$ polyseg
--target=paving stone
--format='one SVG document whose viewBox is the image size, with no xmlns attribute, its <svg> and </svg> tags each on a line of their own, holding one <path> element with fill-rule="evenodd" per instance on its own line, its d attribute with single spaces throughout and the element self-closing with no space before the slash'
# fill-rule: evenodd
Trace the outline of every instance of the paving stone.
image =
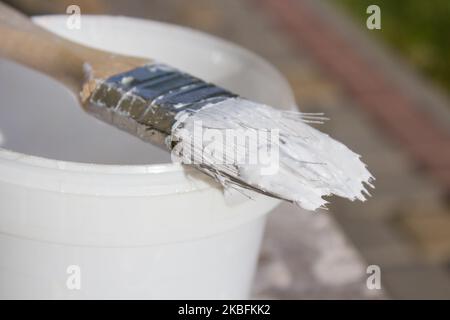
<svg viewBox="0 0 450 320">
<path fill-rule="evenodd" d="M 393 298 L 402 299 L 449 299 L 450 295 L 450 287 L 448 284 L 448 274 L 439 267 L 422 265 L 405 268 L 382 269 L 381 277 L 384 288 L 386 289 Z"/>
<path fill-rule="evenodd" d="M 255 282 L 255 297 L 300 298 L 352 298 L 369 299 L 380 298 L 384 296 L 384 292 L 372 292 L 366 288 L 366 264 L 346 238 L 335 223 L 332 216 L 324 212 L 314 214 L 289 204 L 283 204 L 270 214 L 263 246 L 263 252 Z"/>
<path fill-rule="evenodd" d="M 450 260 L 450 210 L 441 209 L 441 210 L 430 207 L 422 206 L 422 208 L 415 207 L 405 208 L 399 220 L 399 223 L 412 238 L 417 243 L 417 247 L 421 249 L 430 261 L 445 263 Z"/>
<path fill-rule="evenodd" d="M 368 264 L 372 264 L 379 265 L 382 270 L 386 268 L 408 268 L 412 265 L 418 263 L 420 260 L 416 251 L 407 244 L 403 244 L 396 242 L 392 244 L 386 245 L 378 247 L 368 248 L 364 249 L 364 257 Z"/>
</svg>

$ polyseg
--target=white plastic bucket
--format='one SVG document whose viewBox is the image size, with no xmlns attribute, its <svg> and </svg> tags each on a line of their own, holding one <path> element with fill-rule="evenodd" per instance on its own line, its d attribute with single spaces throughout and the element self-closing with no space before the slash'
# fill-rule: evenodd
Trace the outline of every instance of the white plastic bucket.
<svg viewBox="0 0 450 320">
<path fill-rule="evenodd" d="M 0 298 L 81 299 L 133 298 L 138 299 L 185 299 L 248 298 L 265 221 L 265 215 L 279 202 L 257 194 L 253 200 L 229 204 L 220 188 L 195 170 L 169 163 L 168 154 L 135 138 L 99 122 L 83 112 L 72 95 L 59 84 L 36 72 L 5 61 L 0 61 L 0 197 Z M 37 23 L 61 35 L 84 44 L 121 53 L 152 57 L 224 86 L 247 97 L 274 105 L 289 107 L 295 103 L 290 88 L 277 71 L 260 58 L 232 44 L 192 30 L 162 23 L 121 17 L 83 16 L 81 30 L 66 29 L 66 16 L 42 16 L 34 19 Z"/>
</svg>

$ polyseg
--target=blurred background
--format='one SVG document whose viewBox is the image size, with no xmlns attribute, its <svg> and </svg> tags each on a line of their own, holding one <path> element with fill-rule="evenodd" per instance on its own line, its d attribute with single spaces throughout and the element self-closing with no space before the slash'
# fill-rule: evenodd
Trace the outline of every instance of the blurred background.
<svg viewBox="0 0 450 320">
<path fill-rule="evenodd" d="M 324 112 L 332 119 L 319 127 L 360 154 L 376 178 L 376 187 L 367 203 L 354 203 L 333 197 L 328 211 L 315 213 L 305 212 L 285 203 L 270 214 L 252 296 L 256 298 L 294 299 L 307 298 L 356 298 L 373 299 L 394 298 L 450 298 L 450 209 L 449 202 L 450 180 L 450 44 L 448 37 L 450 22 L 450 0 L 423 1 L 417 0 L 337 0 L 333 1 L 291 0 L 135 0 L 47 1 L 16 0 L 7 2 L 31 15 L 51 13 L 65 14 L 68 4 L 79 4 L 82 13 L 125 15 L 157 20 L 194 28 L 229 40 L 257 53 L 276 66 L 288 80 L 295 94 L 300 110 L 307 112 Z M 370 290 L 367 285 L 371 265 L 379 266 L 381 273 L 381 290 Z M 371 13 L 367 13 L 368 5 L 377 5 L 380 11 L 380 29 L 369 30 L 366 23 Z"/>
</svg>

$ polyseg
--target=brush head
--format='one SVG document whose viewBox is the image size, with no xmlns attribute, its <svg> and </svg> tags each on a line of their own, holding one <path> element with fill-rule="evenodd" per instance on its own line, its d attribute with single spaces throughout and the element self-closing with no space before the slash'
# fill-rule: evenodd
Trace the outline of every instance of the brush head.
<svg viewBox="0 0 450 320">
<path fill-rule="evenodd" d="M 94 88 L 91 92 L 85 103 L 87 109 L 104 120 L 145 140 L 162 144 L 162 139 L 171 134 L 171 128 L 175 120 L 176 114 L 185 109 L 198 110 L 207 103 L 219 101 L 236 96 L 229 91 L 204 81 L 163 64 L 147 64 L 112 76 L 105 79 L 96 79 Z"/>
<path fill-rule="evenodd" d="M 308 125 L 324 120 L 322 115 L 283 111 L 244 99 L 222 88 L 162 64 L 148 64 L 102 79 L 89 80 L 93 88 L 85 100 L 87 109 L 103 120 L 144 140 L 166 146 L 172 151 L 172 159 L 193 166 L 207 174 L 227 188 L 233 188 L 250 196 L 248 190 L 296 203 L 304 208 L 312 210 L 322 207 L 327 203 L 322 197 L 333 194 L 352 199 L 365 200 L 364 193 L 368 194 L 364 184 L 370 185 L 373 178 L 357 155 L 342 144 Z"/>
</svg>

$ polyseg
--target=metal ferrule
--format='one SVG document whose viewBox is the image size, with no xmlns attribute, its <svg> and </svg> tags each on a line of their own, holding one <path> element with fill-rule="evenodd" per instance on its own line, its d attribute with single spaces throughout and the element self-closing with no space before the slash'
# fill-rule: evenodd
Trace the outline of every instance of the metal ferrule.
<svg viewBox="0 0 450 320">
<path fill-rule="evenodd" d="M 121 74 L 116 75 L 100 82 L 90 98 L 88 109 L 104 121 L 108 122 L 145 140 L 161 143 L 161 136 L 169 135 L 177 113 L 186 110 L 197 111 L 206 104 L 222 101 L 236 95 L 224 89 L 162 64 L 153 64 L 137 68 Z M 159 136 L 156 140 L 155 136 Z"/>
</svg>

